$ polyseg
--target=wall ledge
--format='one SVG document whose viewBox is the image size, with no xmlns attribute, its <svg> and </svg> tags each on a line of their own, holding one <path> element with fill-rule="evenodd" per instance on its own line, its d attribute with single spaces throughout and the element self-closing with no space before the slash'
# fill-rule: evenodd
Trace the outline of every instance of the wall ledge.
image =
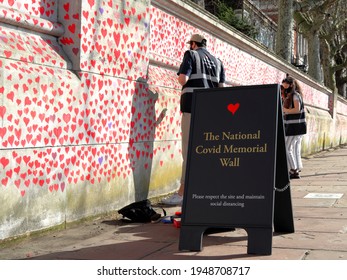
<svg viewBox="0 0 347 280">
<path fill-rule="evenodd" d="M 32 16 L 18 11 L 14 9 L 5 7 L 2 5 L 0 5 L 0 22 L 19 27 L 46 34 L 57 37 L 63 36 L 64 32 L 64 28 L 62 24 L 56 22 L 52 22 L 48 20 Z"/>
</svg>

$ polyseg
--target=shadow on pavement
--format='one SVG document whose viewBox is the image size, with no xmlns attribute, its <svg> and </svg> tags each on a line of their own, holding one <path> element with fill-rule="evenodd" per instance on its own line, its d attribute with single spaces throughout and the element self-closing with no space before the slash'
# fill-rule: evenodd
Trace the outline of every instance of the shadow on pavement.
<svg viewBox="0 0 347 280">
<path fill-rule="evenodd" d="M 234 231 L 225 231 L 217 233 L 203 234 L 203 250 L 200 252 L 183 252 L 178 250 L 179 230 L 171 224 L 145 224 L 125 223 L 120 220 L 105 220 L 101 222 L 107 226 L 106 232 L 113 232 L 113 235 L 108 234 L 109 238 L 102 241 L 101 243 L 109 243 L 97 246 L 93 245 L 88 247 L 84 245 L 82 248 L 73 250 L 64 250 L 57 252 L 26 259 L 37 260 L 142 260 L 147 259 L 174 260 L 186 260 L 209 259 L 213 260 L 250 258 L 246 251 L 245 254 L 240 254 L 238 249 L 236 254 L 225 254 L 225 246 L 229 247 L 231 253 L 236 245 L 242 245 L 243 250 L 247 251 L 243 244 L 247 244 L 247 236 L 245 231 L 241 229 Z M 223 246 L 223 253 L 219 254 L 215 251 L 213 256 L 204 254 L 203 251 L 209 251 L 218 246 Z"/>
</svg>

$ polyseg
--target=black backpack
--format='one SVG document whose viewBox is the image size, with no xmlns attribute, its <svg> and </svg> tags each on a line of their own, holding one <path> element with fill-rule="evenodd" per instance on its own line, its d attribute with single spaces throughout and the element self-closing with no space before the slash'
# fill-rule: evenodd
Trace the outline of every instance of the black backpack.
<svg viewBox="0 0 347 280">
<path fill-rule="evenodd" d="M 123 215 L 123 218 L 127 218 L 129 222 L 146 223 L 158 221 L 160 217 L 161 219 L 161 214 L 157 213 L 152 207 L 151 202 L 147 199 L 144 200 L 132 203 L 126 206 L 119 210 L 118 211 L 119 214 Z M 165 211 L 163 208 L 164 214 L 165 216 Z"/>
</svg>

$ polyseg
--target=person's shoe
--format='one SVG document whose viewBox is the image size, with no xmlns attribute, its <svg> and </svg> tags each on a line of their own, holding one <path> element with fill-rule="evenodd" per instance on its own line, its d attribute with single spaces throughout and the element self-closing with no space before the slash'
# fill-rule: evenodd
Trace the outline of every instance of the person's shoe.
<svg viewBox="0 0 347 280">
<path fill-rule="evenodd" d="M 289 173 L 290 180 L 291 179 L 300 179 L 299 171 L 297 170 L 291 169 Z"/>
<path fill-rule="evenodd" d="M 183 197 L 184 196 L 181 196 L 177 193 L 175 193 L 173 194 L 167 198 L 163 199 L 161 202 L 162 204 L 171 205 L 182 205 Z"/>
</svg>

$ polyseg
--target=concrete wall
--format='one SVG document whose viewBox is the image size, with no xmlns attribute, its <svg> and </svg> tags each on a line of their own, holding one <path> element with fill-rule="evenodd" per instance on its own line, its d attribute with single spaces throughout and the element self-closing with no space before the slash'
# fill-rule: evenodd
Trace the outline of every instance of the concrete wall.
<svg viewBox="0 0 347 280">
<path fill-rule="evenodd" d="M 331 98 L 330 91 L 316 83 L 266 50 L 186 1 L 170 0 L 110 0 L 48 1 L 5 0 L 0 3 L 0 220 L 0 241 L 88 217 L 114 211 L 133 201 L 164 194 L 177 189 L 181 171 L 180 128 L 180 113 L 178 108 L 180 91 L 176 73 L 186 47 L 185 43 L 192 33 L 201 32 L 207 37 L 209 50 L 224 61 L 229 85 L 243 85 L 279 83 L 287 72 L 302 82 L 308 111 L 309 131 L 304 140 L 303 154 L 307 155 L 347 141 L 347 103 L 342 99 Z"/>
</svg>

